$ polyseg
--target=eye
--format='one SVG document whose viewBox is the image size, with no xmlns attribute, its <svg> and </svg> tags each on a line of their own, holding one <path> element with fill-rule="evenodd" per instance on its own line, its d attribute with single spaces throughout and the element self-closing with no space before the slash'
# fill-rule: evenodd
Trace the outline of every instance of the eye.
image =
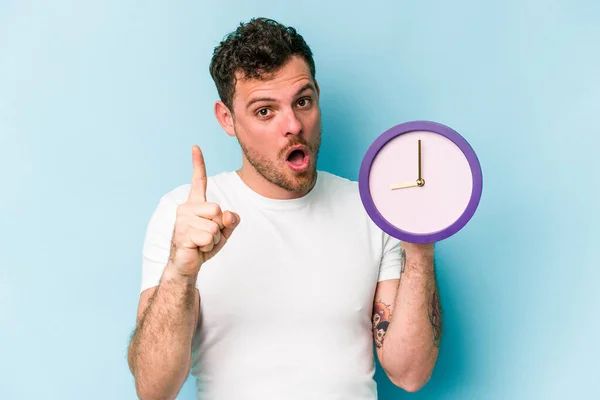
<svg viewBox="0 0 600 400">
<path fill-rule="evenodd" d="M 298 105 L 299 106 L 303 108 L 309 106 L 311 102 L 311 99 L 307 97 L 308 98 L 303 98 L 299 99 L 297 103 Z"/>
<path fill-rule="evenodd" d="M 271 111 L 267 108 L 262 108 L 257 111 L 257 115 L 261 117 L 268 117 L 269 115 L 269 111 Z"/>
</svg>

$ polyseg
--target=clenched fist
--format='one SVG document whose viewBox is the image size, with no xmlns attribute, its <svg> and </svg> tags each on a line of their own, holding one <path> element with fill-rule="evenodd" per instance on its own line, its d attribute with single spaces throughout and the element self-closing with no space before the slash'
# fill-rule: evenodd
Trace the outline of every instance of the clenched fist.
<svg viewBox="0 0 600 400">
<path fill-rule="evenodd" d="M 206 202 L 206 193 L 207 183 L 206 170 L 202 153 L 198 145 L 192 148 L 193 172 L 190 192 L 186 202 L 178 206 L 174 230 L 171 243 L 171 250 L 169 262 L 176 271 L 183 275 L 192 275 L 198 273 L 202 264 L 217 254 L 227 241 L 240 221 L 239 215 L 230 211 L 222 211 L 218 204 Z"/>
</svg>

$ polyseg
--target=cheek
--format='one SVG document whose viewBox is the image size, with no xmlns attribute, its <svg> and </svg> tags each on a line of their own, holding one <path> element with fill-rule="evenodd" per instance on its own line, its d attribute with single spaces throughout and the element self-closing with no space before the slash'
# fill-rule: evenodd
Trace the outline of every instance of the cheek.
<svg viewBox="0 0 600 400">
<path fill-rule="evenodd" d="M 279 152 L 282 145 L 277 139 L 281 139 L 280 135 L 278 135 L 270 130 L 260 126 L 258 127 L 246 127 L 238 131 L 238 136 L 241 142 L 249 149 L 256 153 L 258 153 L 264 158 L 273 158 L 277 157 L 277 152 Z"/>
<path fill-rule="evenodd" d="M 266 145 L 273 136 L 270 132 L 268 125 L 259 123 L 249 118 L 239 119 L 236 129 L 238 136 L 248 144 L 251 148 L 264 148 Z"/>
<path fill-rule="evenodd" d="M 317 130 L 320 124 L 320 113 L 317 108 L 314 108 L 311 112 L 307 114 L 304 120 L 304 126 L 311 129 L 312 130 Z"/>
</svg>

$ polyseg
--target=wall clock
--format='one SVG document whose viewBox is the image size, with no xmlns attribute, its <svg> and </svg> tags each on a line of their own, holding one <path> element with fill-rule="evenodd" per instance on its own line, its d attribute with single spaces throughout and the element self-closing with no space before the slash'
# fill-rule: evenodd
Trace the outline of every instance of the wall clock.
<svg viewBox="0 0 600 400">
<path fill-rule="evenodd" d="M 438 242 L 452 236 L 464 227 L 474 214 L 479 204 L 483 186 L 482 170 L 478 158 L 469 143 L 453 129 L 438 123 L 429 121 L 411 121 L 394 126 L 377 137 L 365 153 L 360 167 L 358 183 L 362 203 L 369 216 L 383 231 L 402 241 L 420 244 Z"/>
</svg>

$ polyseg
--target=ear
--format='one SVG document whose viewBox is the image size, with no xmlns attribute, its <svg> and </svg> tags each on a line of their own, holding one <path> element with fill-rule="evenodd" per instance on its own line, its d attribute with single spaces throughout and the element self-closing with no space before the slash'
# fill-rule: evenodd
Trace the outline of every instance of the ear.
<svg viewBox="0 0 600 400">
<path fill-rule="evenodd" d="M 221 101 L 217 101 L 215 104 L 214 109 L 215 116 L 217 120 L 226 133 L 231 136 L 235 136 L 234 123 L 234 119 L 233 115 L 227 106 Z"/>
</svg>

